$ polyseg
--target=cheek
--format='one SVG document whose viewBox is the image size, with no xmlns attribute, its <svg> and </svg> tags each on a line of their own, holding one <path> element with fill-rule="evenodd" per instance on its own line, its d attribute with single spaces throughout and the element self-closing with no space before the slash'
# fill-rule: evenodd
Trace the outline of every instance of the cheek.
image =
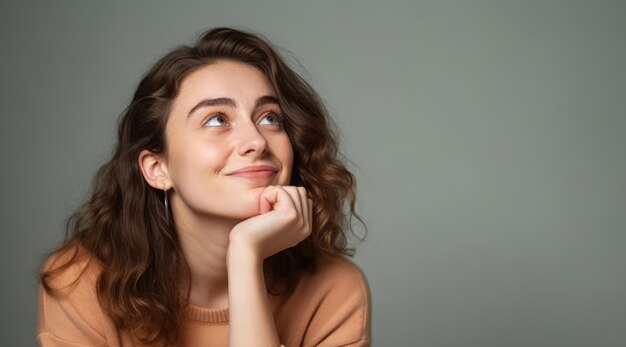
<svg viewBox="0 0 626 347">
<path fill-rule="evenodd" d="M 288 138 L 283 148 L 283 152 L 281 154 L 281 161 L 283 164 L 283 173 L 281 179 L 285 184 L 290 184 L 291 177 L 293 168 L 293 159 L 294 155 L 292 145 Z"/>
<path fill-rule="evenodd" d="M 224 147 L 216 145 L 212 146 L 205 144 L 194 142 L 187 142 L 183 144 L 179 143 L 170 153 L 170 159 L 168 167 L 169 172 L 172 183 L 177 190 L 186 195 L 191 199 L 196 200 L 200 197 L 207 196 L 209 192 L 219 186 L 218 182 L 215 182 L 215 176 L 223 169 L 228 155 Z"/>
<path fill-rule="evenodd" d="M 190 143 L 178 150 L 173 157 L 176 168 L 179 172 L 185 174 L 183 170 L 187 171 L 192 170 L 191 172 L 207 173 L 208 172 L 214 173 L 222 169 L 226 162 L 228 156 L 228 152 L 225 148 L 226 146 L 217 144 L 213 145 L 199 143 L 194 145 Z"/>
<path fill-rule="evenodd" d="M 286 172 L 291 172 L 293 164 L 293 148 L 290 139 L 286 133 L 282 133 L 272 138 L 270 144 L 271 151 L 274 157 L 280 161 L 282 168 L 283 173 Z"/>
</svg>

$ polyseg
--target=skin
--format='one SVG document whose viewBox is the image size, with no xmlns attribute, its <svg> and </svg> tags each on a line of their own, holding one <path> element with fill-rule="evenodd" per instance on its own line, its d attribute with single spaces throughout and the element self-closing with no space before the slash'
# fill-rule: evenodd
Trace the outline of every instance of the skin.
<svg viewBox="0 0 626 347">
<path fill-rule="evenodd" d="M 161 154 L 143 150 L 137 159 L 144 178 L 154 188 L 167 190 L 182 249 L 191 271 L 191 288 L 189 300 L 194 305 L 211 308 L 230 308 L 230 346 L 280 346 L 279 339 L 268 302 L 263 271 L 263 260 L 279 251 L 295 246 L 311 233 L 312 205 L 304 188 L 289 186 L 293 162 L 293 150 L 288 136 L 281 124 L 281 109 L 275 102 L 259 103 L 259 100 L 269 100 L 276 95 L 272 85 L 262 72 L 247 64 L 224 60 L 196 70 L 184 79 L 166 123 L 167 151 Z M 252 165 L 268 165 L 272 170 L 253 173 L 233 173 Z M 227 98 L 232 100 L 232 105 L 215 105 L 205 100 Z"/>
</svg>

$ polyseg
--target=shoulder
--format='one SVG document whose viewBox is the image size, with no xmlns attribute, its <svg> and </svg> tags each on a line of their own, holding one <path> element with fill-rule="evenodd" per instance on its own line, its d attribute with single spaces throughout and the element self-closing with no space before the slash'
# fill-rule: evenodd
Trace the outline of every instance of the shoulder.
<svg viewBox="0 0 626 347">
<path fill-rule="evenodd" d="M 298 286 L 304 285 L 308 287 L 312 285 L 319 290 L 331 290 L 335 293 L 357 294 L 362 299 L 369 297 L 369 292 L 366 278 L 362 270 L 354 263 L 345 257 L 341 256 L 330 257 L 322 258 L 318 260 L 315 272 L 303 276 Z"/>
<path fill-rule="evenodd" d="M 345 257 L 330 257 L 318 260 L 316 271 L 301 277 L 294 291 L 282 304 L 277 311 L 276 320 L 280 330 L 289 332 L 290 337 L 284 340 L 290 344 L 320 346 L 357 345 L 368 345 L 370 338 L 370 295 L 368 283 L 362 270 L 356 265 Z"/>
<path fill-rule="evenodd" d="M 43 267 L 43 271 L 50 274 L 47 280 L 49 291 L 40 284 L 39 295 L 38 322 L 38 336 L 41 344 L 62 341 L 95 345 L 104 345 L 111 341 L 109 335 L 114 330 L 112 325 L 103 311 L 99 303 L 96 290 L 97 281 L 102 268 L 97 259 L 80 247 L 76 252 L 70 250 L 56 253 L 49 257 Z"/>
<path fill-rule="evenodd" d="M 67 296 L 81 291 L 81 289 L 95 287 L 95 284 L 102 270 L 100 262 L 89 252 L 81 247 L 74 248 L 58 251 L 47 258 L 42 268 L 43 272 L 48 274 L 47 279 L 47 283 L 56 296 Z"/>
<path fill-rule="evenodd" d="M 318 259 L 314 272 L 308 273 L 304 273 L 300 278 L 292 294 L 287 300 L 293 302 L 293 301 L 313 303 L 335 307 L 340 304 L 343 306 L 350 304 L 356 307 L 367 308 L 369 305 L 370 295 L 368 283 L 362 270 L 355 264 L 343 256 L 332 256 Z"/>
</svg>

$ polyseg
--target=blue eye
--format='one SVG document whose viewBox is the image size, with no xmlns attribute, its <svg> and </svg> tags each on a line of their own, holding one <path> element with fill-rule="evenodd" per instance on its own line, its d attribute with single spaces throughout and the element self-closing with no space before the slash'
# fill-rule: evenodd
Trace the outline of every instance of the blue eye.
<svg viewBox="0 0 626 347">
<path fill-rule="evenodd" d="M 217 114 L 210 117 L 210 118 L 205 121 L 203 125 L 209 127 L 218 127 L 225 126 L 228 122 L 225 116 L 221 114 Z"/>
<path fill-rule="evenodd" d="M 273 112 L 270 112 L 261 118 L 258 124 L 263 125 L 278 125 L 282 126 L 282 120 L 280 116 Z"/>
</svg>

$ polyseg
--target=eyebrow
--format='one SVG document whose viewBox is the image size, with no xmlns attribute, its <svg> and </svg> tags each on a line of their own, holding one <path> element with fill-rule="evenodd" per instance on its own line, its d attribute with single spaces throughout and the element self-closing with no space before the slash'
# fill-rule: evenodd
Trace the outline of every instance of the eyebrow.
<svg viewBox="0 0 626 347">
<path fill-rule="evenodd" d="M 194 112 L 200 108 L 214 106 L 221 106 L 236 107 L 236 103 L 233 99 L 229 98 L 215 98 L 213 99 L 206 99 L 202 100 L 193 107 L 188 113 L 188 117 L 192 115 Z M 279 105 L 279 101 L 276 97 L 267 95 L 261 97 L 256 101 L 255 108 L 268 104 L 274 104 Z"/>
</svg>

